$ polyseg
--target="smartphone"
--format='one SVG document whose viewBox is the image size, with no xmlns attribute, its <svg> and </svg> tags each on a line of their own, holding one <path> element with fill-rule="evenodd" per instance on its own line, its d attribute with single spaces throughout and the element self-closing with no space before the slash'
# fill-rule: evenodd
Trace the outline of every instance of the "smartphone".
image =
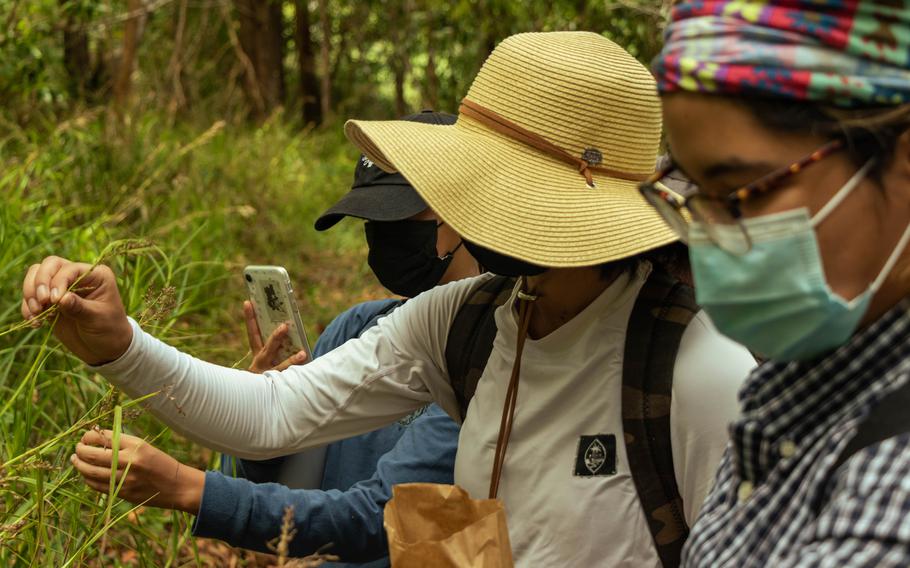
<svg viewBox="0 0 910 568">
<path fill-rule="evenodd" d="M 302 350 L 307 353 L 308 361 L 313 358 L 293 293 L 293 289 L 287 271 L 282 266 L 261 266 L 251 265 L 244 268 L 244 277 L 263 343 L 283 322 L 289 324 L 288 339 L 283 346 L 280 355 L 282 360 Z"/>
</svg>

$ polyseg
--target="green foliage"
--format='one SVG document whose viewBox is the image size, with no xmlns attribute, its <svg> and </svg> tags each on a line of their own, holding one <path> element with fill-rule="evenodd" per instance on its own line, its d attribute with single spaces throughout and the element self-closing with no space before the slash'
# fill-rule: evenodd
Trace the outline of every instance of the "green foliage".
<svg viewBox="0 0 910 568">
<path fill-rule="evenodd" d="M 646 64 L 657 52 L 668 4 L 667 0 L 561 0 L 549 2 L 509 0 L 454 0 L 448 3 L 425 0 L 326 0 L 326 22 L 319 21 L 318 0 L 301 1 L 308 9 L 317 58 L 316 75 L 328 73 L 331 86 L 331 108 L 336 116 L 385 117 L 396 115 L 394 68 L 403 69 L 405 113 L 429 106 L 454 112 L 483 61 L 497 43 L 511 34 L 528 31 L 587 30 L 602 33 L 618 42 Z M 38 115 L 59 113 L 86 103 L 102 103 L 108 101 L 111 78 L 120 62 L 123 28 L 129 16 L 125 2 L 86 0 L 0 0 L 0 96 L 16 123 L 30 123 Z M 140 35 L 133 91 L 135 105 L 201 116 L 231 119 L 248 115 L 250 108 L 244 97 L 244 68 L 226 30 L 228 21 L 235 25 L 238 15 L 224 3 L 186 2 L 185 22 L 180 26 L 181 1 L 145 0 L 148 11 L 140 17 Z M 297 89 L 299 72 L 294 33 L 295 2 L 282 2 L 285 29 L 280 40 L 284 47 L 287 92 L 285 107 L 299 109 L 303 94 Z M 66 70 L 65 31 L 86 39 L 86 60 L 75 69 Z M 328 50 L 328 71 L 321 66 L 318 51 L 324 44 Z M 322 37 L 323 24 L 331 30 L 329 37 Z"/>
<path fill-rule="evenodd" d="M 351 301 L 380 295 L 363 263 L 363 240 L 357 223 L 343 223 L 325 235 L 314 233 L 312 219 L 347 189 L 356 154 L 343 140 L 338 130 L 301 135 L 286 126 L 279 115 L 257 128 L 224 125 L 170 127 L 156 114 L 141 115 L 124 125 L 99 112 L 74 118 L 34 141 L 6 139 L 0 167 L 0 191 L 4 196 L 0 218 L 0 374 L 0 566 L 117 566 L 129 559 L 143 566 L 175 565 L 195 557 L 188 531 L 189 518 L 153 509 L 137 512 L 129 505 L 85 489 L 67 460 L 81 434 L 95 424 L 108 429 L 122 404 L 124 430 L 145 437 L 180 458 L 204 467 L 207 457 L 136 410 L 135 402 L 120 402 L 119 394 L 59 347 L 46 326 L 34 330 L 22 325 L 19 310 L 21 280 L 28 265 L 50 254 L 111 264 L 119 276 L 126 309 L 156 335 L 193 353 L 226 365 L 241 364 L 246 349 L 239 309 L 244 292 L 239 270 L 248 262 L 285 264 L 303 294 L 301 310 L 312 336 Z"/>
<path fill-rule="evenodd" d="M 661 44 L 660 39 L 668 3 L 659 0 L 605 1 L 576 1 L 456 0 L 449 2 L 433 2 L 426 0 L 376 0 L 359 2 L 329 1 L 334 35 L 330 38 L 333 66 L 337 68 L 333 93 L 338 112 L 346 116 L 383 117 L 394 115 L 392 64 L 396 58 L 403 58 L 403 65 L 409 70 L 406 88 L 406 103 L 411 110 L 430 106 L 453 113 L 484 60 L 498 42 L 512 34 L 533 31 L 582 30 L 599 32 L 619 43 L 646 64 L 655 56 Z M 439 87 L 435 102 L 429 95 L 427 65 L 431 45 Z"/>
<path fill-rule="evenodd" d="M 102 23 L 114 6 L 89 0 L 73 1 L 62 3 L 58 0 L 0 0 L 0 98 L 5 104 L 26 114 L 37 112 L 59 111 L 72 101 L 67 77 L 63 69 L 63 44 L 62 29 L 68 25 L 77 26 L 88 29 L 93 21 Z M 95 32 L 93 39 L 97 41 L 102 37 Z"/>
<path fill-rule="evenodd" d="M 15 101 L 20 104 L 40 102 L 46 104 L 52 103 L 61 96 L 59 86 L 55 84 L 53 74 L 53 65 L 48 65 L 48 59 L 52 60 L 60 57 L 61 47 L 53 36 L 53 23 L 56 12 L 56 3 L 49 0 L 31 3 L 26 6 L 18 7 L 18 2 L 3 0 L 0 4 L 0 17 L 4 14 L 10 15 L 10 10 L 20 8 L 21 14 L 4 30 L 0 31 L 0 91 L 0 97 L 7 101 Z"/>
</svg>

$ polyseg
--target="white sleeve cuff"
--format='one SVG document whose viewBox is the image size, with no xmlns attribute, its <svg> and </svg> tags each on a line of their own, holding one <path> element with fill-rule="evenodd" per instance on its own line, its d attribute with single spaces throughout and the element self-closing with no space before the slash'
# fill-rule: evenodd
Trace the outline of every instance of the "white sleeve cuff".
<svg viewBox="0 0 910 568">
<path fill-rule="evenodd" d="M 99 365 L 86 365 L 90 370 L 98 373 L 104 376 L 109 376 L 118 374 L 130 368 L 139 354 L 145 333 L 139 325 L 133 318 L 128 316 L 128 320 L 132 329 L 132 336 L 130 344 L 125 352 L 118 358 L 113 361 Z"/>
</svg>

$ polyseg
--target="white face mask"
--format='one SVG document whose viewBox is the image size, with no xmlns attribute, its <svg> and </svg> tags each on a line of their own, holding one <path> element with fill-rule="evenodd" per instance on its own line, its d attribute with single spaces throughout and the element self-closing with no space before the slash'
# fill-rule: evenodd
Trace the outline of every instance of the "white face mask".
<svg viewBox="0 0 910 568">
<path fill-rule="evenodd" d="M 742 256 L 726 252 L 711 241 L 700 224 L 692 223 L 689 243 L 697 300 L 721 332 L 755 352 L 778 361 L 807 360 L 846 343 L 857 328 L 873 297 L 893 268 L 910 238 L 910 224 L 878 275 L 860 295 L 849 302 L 832 291 L 826 280 L 814 229 L 859 185 L 872 165 L 871 160 L 853 176 L 813 218 L 805 208 L 747 219 L 743 223 L 752 240 L 752 248 Z"/>
</svg>

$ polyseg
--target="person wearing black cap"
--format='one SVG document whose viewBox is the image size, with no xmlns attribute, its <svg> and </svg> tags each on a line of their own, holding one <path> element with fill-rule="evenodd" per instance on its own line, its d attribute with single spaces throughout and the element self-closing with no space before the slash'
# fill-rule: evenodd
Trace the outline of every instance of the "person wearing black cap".
<svg viewBox="0 0 910 568">
<path fill-rule="evenodd" d="M 146 443 L 142 446 L 144 468 L 133 464 L 120 496 L 130 501 L 129 486 L 136 487 L 138 501 L 144 501 L 153 493 L 159 493 L 154 505 L 184 510 L 182 494 L 195 491 L 199 497 L 189 508 L 196 516 L 193 535 L 220 539 L 234 546 L 268 552 L 268 543 L 279 531 L 286 506 L 293 505 L 296 534 L 289 544 L 291 556 L 306 556 L 331 543 L 326 552 L 340 556 L 343 561 L 369 567 L 389 566 L 387 543 L 383 526 L 383 510 L 394 484 L 413 482 L 452 483 L 459 426 L 435 403 L 388 427 L 327 445 L 320 489 L 302 489 L 295 478 L 295 465 L 314 456 L 312 451 L 267 461 L 238 460 L 223 455 L 221 472 L 203 472 L 182 464 Z M 382 318 L 411 298 L 437 285 L 480 274 L 478 265 L 462 245 L 460 237 L 438 218 L 401 175 L 385 173 L 362 155 L 357 164 L 352 189 L 315 221 L 316 230 L 325 231 L 347 216 L 364 219 L 370 266 L 382 284 L 400 298 L 359 303 L 335 318 L 323 333 L 312 351 L 317 358 L 374 326 Z M 249 304 L 244 306 L 254 360 L 250 370 L 259 372 L 300 362 L 292 357 L 284 361 L 274 359 L 287 332 L 279 328 L 263 345 Z M 455 116 L 425 111 L 402 119 L 441 125 L 454 123 Z M 159 487 L 154 480 L 159 477 L 166 487 Z"/>
<path fill-rule="evenodd" d="M 364 219 L 366 237 L 369 247 L 369 265 L 381 283 L 393 293 L 405 297 L 412 297 L 437 285 L 480 274 L 477 263 L 464 247 L 461 237 L 446 224 L 440 222 L 436 215 L 401 174 L 384 172 L 365 156 L 361 156 L 355 171 L 355 178 L 351 190 L 315 221 L 315 228 L 320 231 L 328 230 L 346 216 Z M 449 114 L 424 111 L 401 120 L 439 125 L 454 125 L 455 117 Z"/>
<path fill-rule="evenodd" d="M 451 483 L 459 426 L 434 403 L 387 427 L 328 445 L 325 450 L 321 492 L 290 490 L 270 482 L 278 481 L 298 488 L 294 467 L 312 456 L 312 451 L 264 462 L 223 457 L 221 470 L 228 475 L 240 475 L 256 484 L 209 473 L 194 530 L 195 535 L 216 538 L 247 548 L 264 550 L 263 537 L 271 534 L 289 502 L 294 503 L 296 523 L 309 523 L 311 534 L 300 534 L 291 542 L 292 556 L 309 554 L 326 542 L 336 543 L 331 551 L 343 552 L 342 559 L 352 561 L 370 560 L 388 554 L 382 524 L 382 509 L 394 484 L 417 481 Z M 315 358 L 360 335 L 410 298 L 439 285 L 480 274 L 478 264 L 465 248 L 460 237 L 437 217 L 401 174 L 384 172 L 364 156 L 359 157 L 351 190 L 314 222 L 318 231 L 328 230 L 347 216 L 364 220 L 364 230 L 369 249 L 368 262 L 377 279 L 392 293 L 404 297 L 359 303 L 335 318 L 324 331 L 313 350 Z M 260 334 L 251 307 L 246 302 L 245 313 L 254 359 L 251 369 L 257 372 L 288 367 L 290 362 L 275 359 L 286 331 L 279 329 L 263 344 L 254 343 Z M 453 124 L 455 116 L 426 111 L 401 119 L 430 124 Z M 246 502 L 251 502 L 257 517 L 252 527 L 235 519 L 246 518 Z M 313 515 L 323 497 L 335 499 L 335 506 L 324 506 L 324 513 Z M 328 531 L 335 529 L 360 538 L 362 543 L 353 543 Z M 379 558 L 374 566 L 388 566 L 388 558 Z M 226 510 L 213 504 L 215 500 L 232 505 Z"/>
</svg>

